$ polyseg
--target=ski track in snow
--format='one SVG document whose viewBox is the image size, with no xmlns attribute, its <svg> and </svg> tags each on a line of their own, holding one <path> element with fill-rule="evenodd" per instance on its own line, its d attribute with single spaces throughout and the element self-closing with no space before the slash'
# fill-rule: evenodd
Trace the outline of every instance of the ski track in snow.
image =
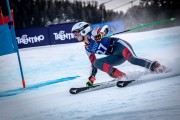
<svg viewBox="0 0 180 120">
<path fill-rule="evenodd" d="M 78 43 L 58 45 L 23 49 L 20 50 L 21 59 L 26 83 L 28 87 L 33 89 L 22 90 L 21 79 L 18 66 L 16 54 L 6 55 L 0 57 L 0 87 L 0 96 L 3 92 L 12 91 L 16 93 L 14 90 L 21 89 L 16 95 L 0 97 L 0 118 L 3 120 L 68 120 L 72 119 L 75 120 L 120 120 L 118 119 L 127 120 L 180 120 L 180 98 L 179 94 L 180 90 L 180 63 L 178 62 L 180 58 L 178 51 L 180 51 L 180 27 L 172 27 L 174 28 L 169 28 L 145 32 L 123 34 L 117 36 L 131 43 L 137 55 L 152 60 L 157 60 L 161 63 L 173 69 L 173 71 L 166 74 L 150 75 L 142 75 L 148 71 L 141 67 L 133 65 L 127 62 L 116 67 L 125 72 L 126 72 L 130 79 L 138 78 L 138 80 L 134 82 L 127 87 L 123 88 L 113 87 L 100 90 L 83 93 L 82 94 L 72 95 L 68 92 L 71 87 L 85 86 L 89 74 L 90 64 L 86 54 L 85 53 L 82 43 Z M 106 74 L 100 71 L 99 71 L 96 77 L 96 83 L 113 79 Z M 73 78 L 70 80 L 66 81 L 66 78 Z"/>
</svg>

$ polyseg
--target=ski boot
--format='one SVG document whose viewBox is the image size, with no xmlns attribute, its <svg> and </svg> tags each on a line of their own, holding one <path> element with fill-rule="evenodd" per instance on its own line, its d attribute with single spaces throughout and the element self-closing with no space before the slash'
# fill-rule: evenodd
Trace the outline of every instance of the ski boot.
<svg viewBox="0 0 180 120">
<path fill-rule="evenodd" d="M 171 71 L 171 69 L 167 69 L 167 68 L 156 61 L 154 62 L 153 62 L 150 68 L 150 70 L 154 73 L 166 73 Z"/>
</svg>

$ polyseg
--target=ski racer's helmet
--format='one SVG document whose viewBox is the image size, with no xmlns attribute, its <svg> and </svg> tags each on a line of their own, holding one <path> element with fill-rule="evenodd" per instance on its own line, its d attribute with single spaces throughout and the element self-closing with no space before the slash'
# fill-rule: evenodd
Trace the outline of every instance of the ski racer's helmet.
<svg viewBox="0 0 180 120">
<path fill-rule="evenodd" d="M 83 36 L 87 35 L 91 30 L 90 25 L 90 24 L 86 22 L 79 22 L 75 24 L 74 24 L 72 28 L 71 32 L 75 34 L 74 35 L 77 33 Z"/>
</svg>

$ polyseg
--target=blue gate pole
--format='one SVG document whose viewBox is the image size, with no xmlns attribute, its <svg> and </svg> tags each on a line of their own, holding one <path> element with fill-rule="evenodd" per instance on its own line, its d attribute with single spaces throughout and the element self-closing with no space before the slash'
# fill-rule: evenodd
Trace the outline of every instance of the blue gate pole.
<svg viewBox="0 0 180 120">
<path fill-rule="evenodd" d="M 22 79 L 22 84 L 24 89 L 26 89 L 26 86 L 24 78 L 23 71 L 21 63 L 20 56 L 18 48 L 18 44 L 16 38 L 14 27 L 13 21 L 10 9 L 9 1 L 7 0 L 6 1 L 6 2 L 9 14 L 10 19 L 9 26 L 11 31 L 13 46 L 14 46 L 14 50 L 17 52 L 18 60 L 19 65 Z"/>
</svg>

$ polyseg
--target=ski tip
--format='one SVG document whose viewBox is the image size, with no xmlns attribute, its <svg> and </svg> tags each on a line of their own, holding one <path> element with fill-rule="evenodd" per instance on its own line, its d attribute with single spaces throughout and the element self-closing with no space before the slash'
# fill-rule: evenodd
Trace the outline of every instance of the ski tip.
<svg viewBox="0 0 180 120">
<path fill-rule="evenodd" d="M 72 94 L 77 94 L 77 89 L 76 88 L 72 88 L 68 91 Z"/>
<path fill-rule="evenodd" d="M 118 86 L 116 87 L 122 87 L 120 88 L 125 87 L 132 82 L 136 80 L 130 80 L 128 81 L 118 81 L 116 85 Z"/>
</svg>

